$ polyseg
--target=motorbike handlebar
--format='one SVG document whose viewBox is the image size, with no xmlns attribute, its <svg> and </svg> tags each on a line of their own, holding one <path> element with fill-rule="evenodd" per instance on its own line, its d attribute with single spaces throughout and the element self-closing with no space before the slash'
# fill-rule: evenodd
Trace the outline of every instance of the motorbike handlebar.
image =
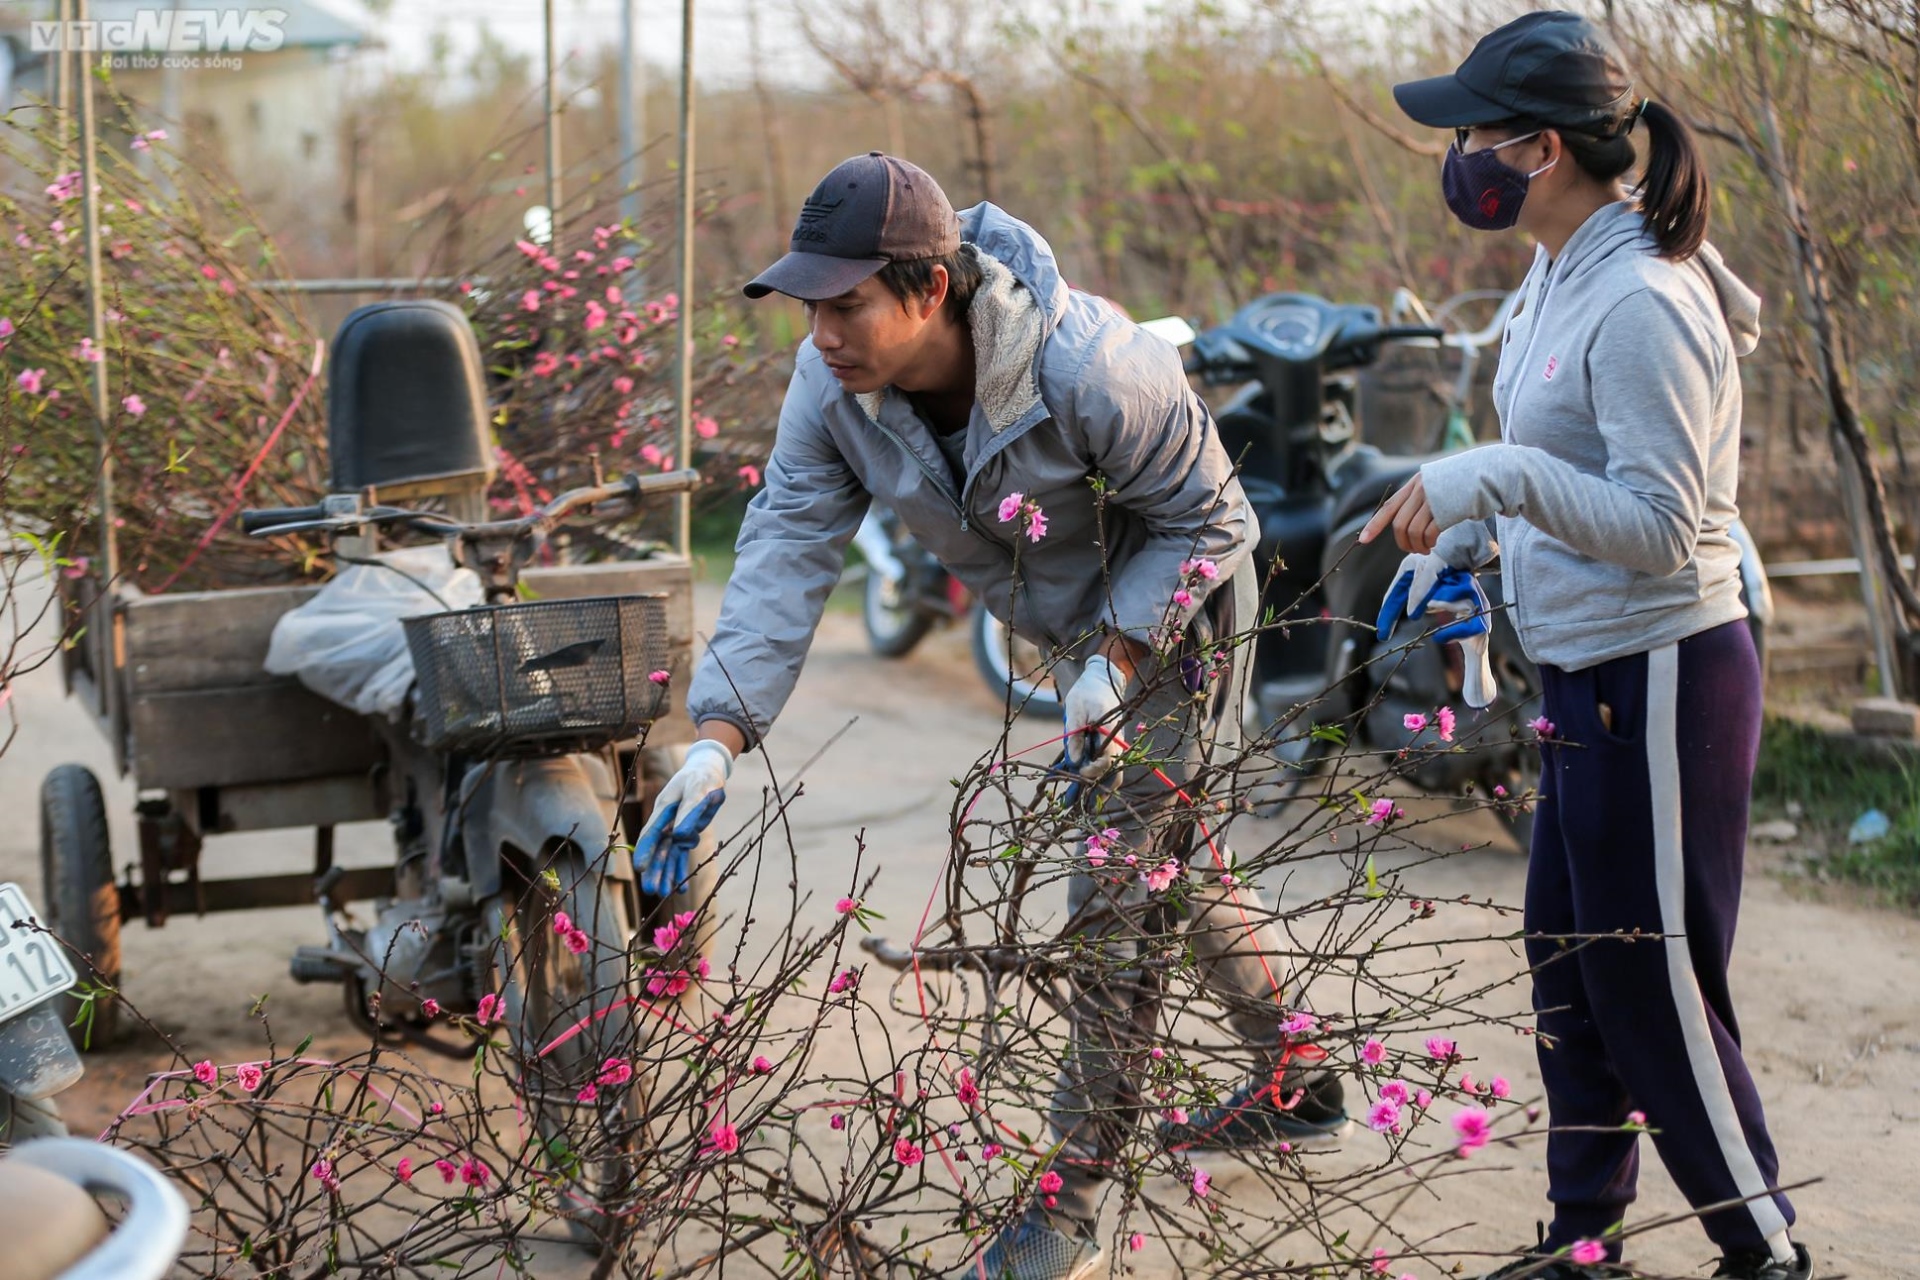
<svg viewBox="0 0 1920 1280">
<path fill-rule="evenodd" d="M 239 515 L 239 525 L 242 531 L 249 535 L 256 535 L 283 525 L 317 522 L 328 518 L 322 506 L 303 506 L 283 508 L 245 509 Z"/>
<path fill-rule="evenodd" d="M 1383 328 L 1373 335 L 1374 340 L 1383 342 L 1419 340 L 1442 340 L 1448 336 L 1448 331 L 1443 328 L 1435 326 L 1393 326 Z"/>
<path fill-rule="evenodd" d="M 511 534 L 550 524 L 577 510 L 603 502 L 622 500 L 639 501 L 644 497 L 694 491 L 703 482 L 699 470 L 685 469 L 643 476 L 631 474 L 609 484 L 575 489 L 562 493 L 532 513 L 513 520 L 475 524 L 463 523 L 441 514 L 380 506 L 353 514 L 330 515 L 322 505 L 243 510 L 239 525 L 246 534 L 259 536 L 320 526 L 341 530 L 366 524 L 405 523 L 423 531 L 447 535 L 468 533 Z"/>
</svg>

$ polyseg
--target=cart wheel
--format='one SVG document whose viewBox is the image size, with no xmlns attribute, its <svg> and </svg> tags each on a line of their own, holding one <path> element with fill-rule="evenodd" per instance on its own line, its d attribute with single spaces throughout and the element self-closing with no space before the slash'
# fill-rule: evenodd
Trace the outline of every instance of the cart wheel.
<svg viewBox="0 0 1920 1280">
<path fill-rule="evenodd" d="M 627 1015 L 602 1017 L 635 993 L 628 954 L 632 936 L 623 892 L 568 843 L 515 889 L 512 882 L 486 904 L 487 929 L 497 942 L 490 967 L 503 1003 L 502 1021 L 513 1040 L 515 1085 L 553 1166 L 558 1212 L 576 1243 L 597 1253 L 618 1253 L 629 1218 L 617 1211 L 632 1184 L 633 1153 L 646 1110 L 643 1076 L 620 1088 L 605 1087 L 593 1101 L 579 1101 L 581 1085 L 595 1077 L 609 1057 L 632 1052 Z M 557 911 L 566 912 L 574 927 L 587 935 L 586 949 L 576 953 L 556 935 L 553 925 Z"/>
<path fill-rule="evenodd" d="M 698 954 L 711 958 L 714 927 L 712 904 L 718 886 L 719 866 L 715 855 L 719 841 L 718 831 L 710 825 L 689 857 L 690 879 L 686 889 L 663 899 L 637 891 L 641 907 L 642 936 L 650 935 L 652 929 L 668 923 L 675 914 L 696 912 L 694 928 Z M 651 813 L 652 798 L 685 762 L 690 744 L 679 745 L 647 748 L 641 755 L 643 789 L 648 801 L 647 814 Z"/>
<path fill-rule="evenodd" d="M 91 965 L 91 975 L 83 971 L 83 979 L 117 988 L 121 975 L 121 922 L 118 893 L 114 883 L 108 828 L 100 785 L 94 774 L 82 765 L 68 764 L 55 768 L 44 780 L 41 791 L 41 854 L 44 901 L 49 927 Z M 91 1029 L 73 1028 L 75 1043 L 84 1051 L 99 1051 L 113 1043 L 119 1005 L 112 998 L 104 997 L 92 1001 Z M 58 1001 L 63 1021 L 71 1027 L 83 1003 L 75 996 L 62 996 Z"/>
<path fill-rule="evenodd" d="M 34 1139 L 68 1136 L 68 1130 L 53 1097 L 36 1101 L 21 1098 L 0 1090 L 0 1146 L 12 1147 Z"/>
</svg>

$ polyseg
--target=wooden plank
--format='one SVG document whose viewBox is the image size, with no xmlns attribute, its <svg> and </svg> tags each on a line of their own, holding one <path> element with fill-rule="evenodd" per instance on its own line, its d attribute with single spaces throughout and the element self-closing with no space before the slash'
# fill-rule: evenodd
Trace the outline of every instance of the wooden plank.
<svg viewBox="0 0 1920 1280">
<path fill-rule="evenodd" d="M 281 875 L 205 880 L 197 886 L 185 881 L 169 881 L 164 888 L 166 911 L 169 916 L 310 905 L 316 902 L 316 877 L 310 873 L 290 873 Z M 332 887 L 331 900 L 340 903 L 394 895 L 394 870 L 389 867 L 350 868 Z M 120 885 L 120 910 L 123 923 L 144 918 L 141 886 Z"/>
<path fill-rule="evenodd" d="M 155 789 L 186 789 L 287 781 L 359 773 L 369 770 L 384 757 L 369 721 L 305 689 L 292 679 L 278 678 L 272 684 L 137 695 L 131 704 L 132 769 L 139 787 Z"/>
<path fill-rule="evenodd" d="M 215 794 L 215 834 L 249 831 L 330 826 L 386 818 L 390 807 L 381 782 L 380 772 L 364 770 L 350 775 L 250 785 L 229 785 L 218 788 Z"/>
<path fill-rule="evenodd" d="M 319 588 L 312 586 L 277 586 L 168 595 L 127 597 L 123 603 L 127 640 L 126 684 L 132 696 L 272 684 L 281 680 L 262 668 L 273 628 L 283 614 L 310 598 Z"/>
</svg>

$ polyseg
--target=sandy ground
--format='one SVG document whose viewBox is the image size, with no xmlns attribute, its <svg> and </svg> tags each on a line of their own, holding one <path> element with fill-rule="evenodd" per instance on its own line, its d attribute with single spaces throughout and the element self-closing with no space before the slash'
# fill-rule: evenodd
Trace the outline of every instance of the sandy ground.
<svg viewBox="0 0 1920 1280">
<path fill-rule="evenodd" d="M 1760 1079 L 1788 1181 L 1818 1180 L 1796 1193 L 1803 1238 L 1815 1248 L 1822 1276 L 1913 1277 L 1920 1172 L 1920 921 L 1868 907 L 1815 900 L 1773 871 L 1783 851 L 1755 848 L 1733 977 L 1750 1059 Z M 946 855 L 945 823 L 956 778 L 999 733 L 999 709 L 976 678 L 958 632 L 937 635 L 906 661 L 882 664 L 867 654 L 857 617 L 830 613 L 803 681 L 773 741 L 773 764 L 788 775 L 836 733 L 847 731 L 809 770 L 791 824 L 807 886 L 816 890 L 808 923 L 823 923 L 852 873 L 858 831 L 881 875 L 868 899 L 900 938 L 921 915 Z M 258 1051 L 248 1011 L 257 995 L 268 994 L 283 1038 L 314 1032 L 318 1051 L 357 1045 L 334 990 L 294 985 L 285 964 L 295 943 L 324 941 L 318 911 L 294 909 L 172 921 L 163 931 L 129 924 L 125 942 L 126 986 L 135 1002 L 194 1051 L 230 1061 Z M 0 812 L 15 815 L 0 831 L 0 875 L 39 891 L 35 792 L 47 768 L 68 760 L 89 764 L 106 780 L 117 860 L 136 856 L 131 783 L 110 779 L 104 743 L 48 671 L 24 680 L 15 694 L 24 729 L 0 764 Z M 1504 1249 L 1532 1238 L 1534 1218 L 1546 1215 L 1538 1145 L 1488 1153 L 1476 1176 L 1450 1179 L 1403 1209 L 1397 1221 L 1411 1234 L 1448 1231 L 1453 1249 Z M 97 1131 L 160 1064 L 151 1044 L 132 1039 L 90 1060 L 88 1078 L 61 1101 L 77 1132 Z M 1429 898 L 1520 901 L 1524 866 L 1499 844 L 1411 872 L 1409 885 Z M 219 839 L 208 845 L 207 875 L 296 870 L 310 861 L 309 836 L 294 832 Z M 1645 1268 L 1704 1276 L 1712 1252 L 1696 1229 L 1683 1226 L 1637 1239 L 1631 1256 Z M 1480 1078 L 1504 1073 L 1521 1099 L 1539 1093 L 1529 1040 L 1487 1033 L 1473 1046 Z M 1515 970 L 1511 950 L 1492 943 L 1458 949 L 1462 984 L 1497 983 Z M 1647 1220 L 1683 1206 L 1649 1149 L 1637 1219 Z M 1444 818 L 1431 843 L 1454 848 L 1500 837 L 1484 814 Z M 343 861 L 376 861 L 385 853 L 385 828 L 371 825 L 341 833 Z M 542 1251 L 534 1273 L 559 1277 L 587 1274 L 579 1255 L 558 1247 Z M 742 763 L 730 793 L 750 797 L 765 783 L 765 767 L 757 756 Z M 1257 1184 L 1222 1160 L 1216 1179 L 1228 1199 L 1257 1191 Z M 1136 1275 L 1170 1274 L 1172 1263 L 1150 1251 L 1129 1257 Z M 1511 986 L 1490 999 L 1509 1012 L 1525 998 Z M 1269 1256 L 1274 1266 L 1302 1255 L 1296 1241 Z M 702 589 L 701 616 L 710 621 L 718 596 Z M 1312 894 L 1311 878 L 1287 886 L 1289 894 Z M 1025 742 L 1044 736 L 1044 725 L 1019 729 Z"/>
</svg>

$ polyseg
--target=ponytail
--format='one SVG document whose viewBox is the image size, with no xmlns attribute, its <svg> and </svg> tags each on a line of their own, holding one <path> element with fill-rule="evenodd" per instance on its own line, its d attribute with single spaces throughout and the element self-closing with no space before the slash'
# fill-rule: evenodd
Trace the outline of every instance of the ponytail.
<svg viewBox="0 0 1920 1280">
<path fill-rule="evenodd" d="M 1706 238 L 1710 193 L 1705 164 L 1693 135 L 1685 122 L 1662 104 L 1644 100 L 1623 127 L 1604 136 L 1560 128 L 1563 145 L 1581 171 L 1602 182 L 1611 182 L 1631 171 L 1637 156 L 1629 135 L 1635 121 L 1645 121 L 1649 153 L 1645 171 L 1636 191 L 1647 230 L 1656 242 L 1661 257 L 1678 262 L 1693 257 Z"/>
<path fill-rule="evenodd" d="M 1705 164 L 1692 131 L 1681 118 L 1661 104 L 1647 101 L 1639 112 L 1647 127 L 1650 155 L 1638 190 L 1643 217 L 1664 258 L 1682 262 L 1694 255 L 1706 238 L 1710 200 L 1710 187 Z"/>
</svg>

